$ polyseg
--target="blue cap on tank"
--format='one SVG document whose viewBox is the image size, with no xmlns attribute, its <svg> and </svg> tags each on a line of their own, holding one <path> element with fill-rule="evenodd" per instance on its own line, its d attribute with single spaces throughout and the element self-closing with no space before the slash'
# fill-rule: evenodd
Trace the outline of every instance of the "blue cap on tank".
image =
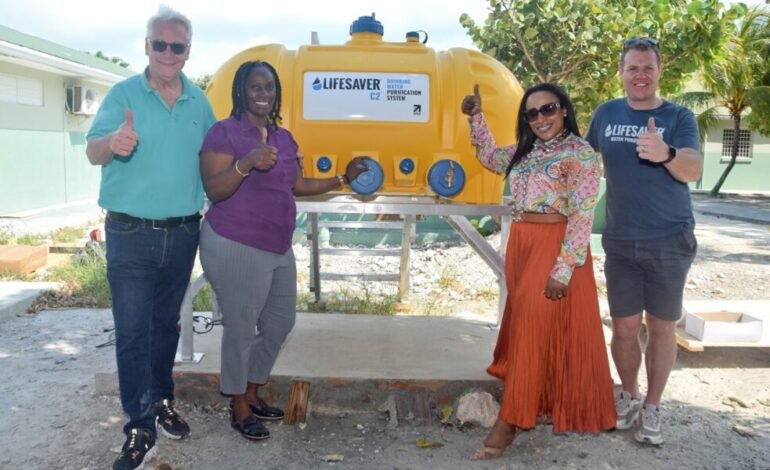
<svg viewBox="0 0 770 470">
<path fill-rule="evenodd" d="M 435 193 L 444 197 L 451 197 L 456 195 L 463 189 L 465 182 L 465 172 L 461 165 L 457 162 L 447 159 L 436 161 L 430 169 L 428 173 L 428 183 Z"/>
<path fill-rule="evenodd" d="M 384 35 L 384 29 L 382 23 L 375 19 L 375 12 L 370 16 L 361 16 L 350 25 L 350 34 L 359 33 L 375 33 L 380 35 Z"/>
<path fill-rule="evenodd" d="M 381 165 L 376 161 L 370 158 L 365 159 L 368 170 L 363 172 L 354 180 L 350 182 L 351 189 L 355 192 L 362 195 L 368 195 L 377 191 L 381 186 L 384 180 L 384 173 Z"/>
</svg>

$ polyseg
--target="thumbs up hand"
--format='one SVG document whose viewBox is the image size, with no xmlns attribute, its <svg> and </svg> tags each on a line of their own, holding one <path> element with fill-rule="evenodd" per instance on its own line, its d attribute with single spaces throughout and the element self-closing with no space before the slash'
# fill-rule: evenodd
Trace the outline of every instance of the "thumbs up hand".
<svg viewBox="0 0 770 470">
<path fill-rule="evenodd" d="M 138 142 L 138 134 L 134 131 L 133 124 L 133 112 L 129 109 L 125 109 L 125 120 L 117 130 L 110 135 L 109 148 L 113 154 L 125 157 L 130 156 L 133 152 Z"/>
<path fill-rule="evenodd" d="M 656 163 L 661 162 L 667 159 L 669 146 L 663 140 L 662 135 L 658 133 L 655 123 L 654 118 L 650 117 L 648 121 L 647 131 L 637 136 L 637 153 L 639 158 L 645 160 Z"/>
<path fill-rule="evenodd" d="M 469 95 L 465 96 L 462 102 L 461 107 L 461 111 L 465 114 L 472 116 L 481 112 L 482 111 L 481 104 L 481 97 L 479 91 L 479 85 L 475 83 L 474 88 L 473 95 Z"/>
<path fill-rule="evenodd" d="M 267 171 L 275 165 L 278 159 L 278 149 L 275 147 L 268 144 L 267 141 L 268 133 L 266 128 L 263 127 L 259 129 L 261 137 L 259 143 L 246 155 L 242 159 L 243 163 L 240 165 L 243 170 L 255 168 L 259 171 Z"/>
</svg>

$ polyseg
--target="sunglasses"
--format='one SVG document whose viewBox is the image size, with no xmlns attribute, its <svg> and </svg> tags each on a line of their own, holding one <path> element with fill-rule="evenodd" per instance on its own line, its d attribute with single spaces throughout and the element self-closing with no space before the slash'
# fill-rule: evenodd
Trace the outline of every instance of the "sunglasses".
<svg viewBox="0 0 770 470">
<path fill-rule="evenodd" d="M 552 102 L 544 105 L 539 108 L 532 108 L 525 111 L 524 115 L 528 123 L 537 120 L 539 114 L 542 114 L 543 117 L 550 117 L 555 115 L 562 106 L 561 104 L 556 102 Z"/>
<path fill-rule="evenodd" d="M 180 55 L 185 53 L 189 44 L 179 43 L 168 43 L 162 40 L 150 40 L 151 46 L 154 52 L 160 53 L 164 52 L 169 46 L 172 52 L 177 55 Z"/>
<path fill-rule="evenodd" d="M 659 41 L 657 39 L 646 37 L 635 37 L 624 41 L 623 45 L 623 49 L 626 50 L 630 48 L 638 46 L 642 46 L 651 47 L 657 49 L 659 45 Z"/>
</svg>

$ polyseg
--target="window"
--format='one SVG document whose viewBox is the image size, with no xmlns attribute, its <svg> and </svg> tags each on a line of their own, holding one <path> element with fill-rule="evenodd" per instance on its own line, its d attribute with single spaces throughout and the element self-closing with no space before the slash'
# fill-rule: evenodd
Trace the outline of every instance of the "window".
<svg viewBox="0 0 770 470">
<path fill-rule="evenodd" d="M 737 160 L 745 159 L 751 159 L 752 146 L 751 143 L 751 134 L 749 130 L 743 129 L 739 130 L 738 151 Z M 729 160 L 731 157 L 732 148 L 734 136 L 734 129 L 724 129 L 723 132 L 722 155 L 722 160 Z"/>
<path fill-rule="evenodd" d="M 38 106 L 43 106 L 43 81 L 39 80 L 0 74 L 0 102 Z"/>
</svg>

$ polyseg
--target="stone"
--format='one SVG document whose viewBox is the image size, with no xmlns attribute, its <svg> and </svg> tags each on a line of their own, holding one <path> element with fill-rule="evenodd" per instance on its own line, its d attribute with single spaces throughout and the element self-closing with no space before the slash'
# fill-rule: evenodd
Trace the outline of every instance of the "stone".
<svg viewBox="0 0 770 470">
<path fill-rule="evenodd" d="M 490 393 L 483 391 L 471 391 L 463 395 L 458 399 L 456 416 L 458 420 L 464 423 L 470 423 L 479 425 L 490 429 L 494 424 L 499 414 L 500 406 L 495 399 Z"/>
</svg>

